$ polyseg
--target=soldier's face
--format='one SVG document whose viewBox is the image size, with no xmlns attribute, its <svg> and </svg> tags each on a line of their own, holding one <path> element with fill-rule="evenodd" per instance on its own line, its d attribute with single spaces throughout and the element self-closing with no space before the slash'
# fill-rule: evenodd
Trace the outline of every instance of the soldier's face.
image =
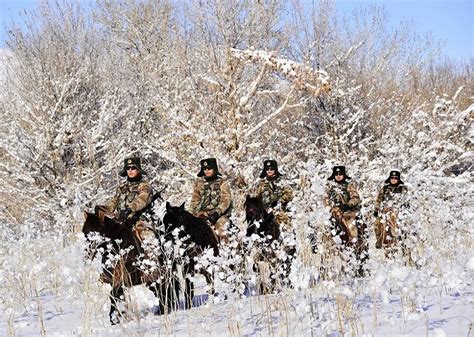
<svg viewBox="0 0 474 337">
<path fill-rule="evenodd" d="M 344 180 L 344 175 L 343 175 L 339 173 L 338 172 L 335 176 L 335 180 L 339 182 L 343 180 Z"/>
<path fill-rule="evenodd" d="M 214 169 L 210 168 L 204 168 L 204 173 L 205 177 L 210 178 L 214 176 Z"/>
<path fill-rule="evenodd" d="M 276 173 L 275 170 L 274 170 L 271 168 L 267 168 L 266 171 L 267 176 L 270 177 L 274 177 Z"/>
<path fill-rule="evenodd" d="M 137 167 L 133 166 L 129 166 L 128 168 L 127 166 L 127 176 L 130 178 L 134 178 L 138 176 L 139 174 L 139 169 L 138 171 Z"/>
<path fill-rule="evenodd" d="M 391 177 L 390 178 L 390 184 L 394 185 L 398 184 L 398 177 L 394 176 L 393 176 Z"/>
</svg>

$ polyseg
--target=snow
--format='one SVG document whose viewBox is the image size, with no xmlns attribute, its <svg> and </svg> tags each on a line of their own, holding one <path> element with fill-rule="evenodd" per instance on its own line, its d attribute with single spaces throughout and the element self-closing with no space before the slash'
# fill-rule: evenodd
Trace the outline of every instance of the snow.
<svg viewBox="0 0 474 337">
<path fill-rule="evenodd" d="M 78 314 L 85 308 L 72 304 L 62 306 L 62 311 L 58 311 L 58 305 L 50 295 L 39 298 L 43 307 L 44 325 L 47 335 L 70 336 L 89 334 L 96 336 L 125 336 L 131 334 L 138 334 L 148 336 L 172 334 L 178 336 L 228 335 L 234 333 L 245 335 L 267 335 L 271 333 L 278 335 L 309 336 L 314 335 L 328 336 L 339 335 L 338 311 L 347 299 L 347 294 L 340 294 L 341 298 L 335 300 L 314 289 L 272 295 L 248 297 L 234 302 L 224 301 L 211 304 L 211 298 L 207 302 L 189 310 L 179 310 L 165 317 L 153 315 L 153 306 L 157 304 L 152 295 L 144 288 L 136 286 L 130 294 L 135 312 L 131 314 L 132 320 L 122 323 L 118 326 L 110 326 L 107 316 L 108 307 L 105 302 L 86 325 L 85 318 Z M 467 336 L 472 315 L 473 293 L 465 293 L 462 299 L 455 294 L 444 293 L 424 305 L 425 309 L 421 313 L 408 312 L 401 298 L 391 294 L 387 302 L 362 294 L 354 298 L 350 309 L 352 313 L 351 319 L 343 323 L 345 332 L 356 326 L 359 336 L 442 336 L 449 330 L 448 336 Z M 18 336 L 36 336 L 40 327 L 37 316 L 22 315 L 13 317 L 10 323 Z M 0 329 L 7 332 L 7 322 L 1 322 Z M 206 300 L 206 295 L 200 294 L 194 301 Z M 102 290 L 104 298 L 108 289 L 105 285 Z M 419 289 L 429 294 L 429 289 Z"/>
<path fill-rule="evenodd" d="M 195 31 L 179 24 L 181 15 L 173 16 L 161 5 L 158 12 L 143 11 L 142 2 L 105 5 L 89 23 L 77 18 L 73 8 L 36 18 L 40 25 L 18 35 L 12 51 L 0 50 L 0 113 L 2 117 L 0 153 L 0 336 L 157 336 L 243 335 L 250 336 L 467 336 L 474 332 L 474 277 L 472 183 L 472 87 L 462 66 L 454 73 L 448 67 L 425 74 L 428 65 L 410 46 L 402 37 L 384 38 L 383 31 L 360 18 L 362 31 L 318 31 L 326 44 L 319 49 L 295 50 L 294 46 L 319 48 L 321 40 L 307 41 L 290 34 L 299 27 L 284 27 L 275 15 L 265 8 L 275 2 L 243 2 L 238 22 L 226 21 L 235 9 L 214 15 L 214 8 L 193 18 L 206 24 Z M 176 205 L 189 201 L 200 158 L 217 157 L 221 172 L 230 180 L 234 204 L 232 220 L 240 230 L 235 241 L 216 258 L 210 249 L 196 263 L 215 276 L 216 295 L 209 296 L 203 276 L 193 278 L 198 284 L 194 308 L 157 316 L 158 300 L 142 285 L 129 290 L 121 307 L 126 313 L 119 326 L 109 325 L 109 286 L 99 282 L 101 252 L 91 262 L 87 257 L 85 238 L 81 232 L 83 213 L 109 198 L 122 178 L 118 175 L 123 158 L 140 154 L 154 190 L 163 190 L 164 199 Z M 290 211 L 294 233 L 284 234 L 284 244 L 297 250 L 288 276 L 280 279 L 273 294 L 257 295 L 257 283 L 269 280 L 253 271 L 257 237 L 248 238 L 250 251 L 234 255 L 246 233 L 242 202 L 259 175 L 263 159 L 275 158 L 296 193 Z M 355 277 L 352 272 L 353 256 L 333 249 L 339 238 L 328 240 L 330 214 L 322 201 L 331 166 L 344 164 L 358 186 L 363 201 L 361 215 L 369 230 L 369 256 L 365 277 Z M 399 252 L 390 257 L 375 247 L 373 209 L 375 197 L 388 173 L 397 167 L 409 190 L 409 207 L 399 214 L 400 225 L 408 233 L 406 241 L 412 261 Z M 239 30 L 240 43 L 228 50 L 222 47 Z M 273 247 L 280 263 L 289 259 L 286 251 Z M 166 243 L 164 249 L 182 254 L 183 246 Z M 165 203 L 155 206 L 156 217 L 162 218 L 166 210 Z M 97 234 L 88 238 L 96 245 L 104 240 Z M 116 261 L 128 252 L 126 248 L 111 258 Z M 135 28 L 136 37 L 119 25 Z M 226 28 L 226 37 L 213 35 Z M 154 13 L 144 21 L 140 14 Z M 224 7 L 234 2 L 214 2 Z M 153 258 L 144 262 L 155 268 Z M 260 262 L 264 275 L 269 267 Z M 271 42 L 258 39 L 267 36 Z"/>
<path fill-rule="evenodd" d="M 466 261 L 466 265 L 465 268 L 470 271 L 474 271 L 474 256 L 471 256 L 467 262 Z"/>
</svg>

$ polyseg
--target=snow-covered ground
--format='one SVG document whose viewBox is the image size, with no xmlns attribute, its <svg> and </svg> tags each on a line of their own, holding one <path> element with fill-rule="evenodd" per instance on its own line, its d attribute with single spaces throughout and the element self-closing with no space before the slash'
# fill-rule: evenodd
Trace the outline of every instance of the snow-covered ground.
<svg viewBox="0 0 474 337">
<path fill-rule="evenodd" d="M 228 291 L 226 301 L 218 296 L 209 298 L 205 291 L 204 278 L 198 277 L 198 289 L 194 301 L 196 306 L 190 310 L 181 309 L 164 316 L 156 316 L 158 300 L 143 286 L 134 287 L 128 293 L 127 317 L 119 325 L 111 326 L 108 318 L 110 286 L 97 282 L 100 270 L 99 258 L 92 262 L 84 259 L 84 240 L 81 233 L 71 233 L 63 237 L 26 235 L 8 246 L 2 253 L 0 280 L 6 286 L 2 287 L 0 329 L 2 336 L 159 336 L 163 335 L 190 336 L 395 336 L 472 336 L 474 319 L 474 259 L 472 251 L 457 251 L 455 246 L 452 255 L 444 261 L 427 261 L 419 268 L 404 265 L 400 259 L 386 259 L 380 250 L 371 249 L 368 265 L 371 274 L 361 278 L 342 276 L 327 280 L 318 279 L 317 264 L 296 262 L 291 275 L 295 289 L 284 289 L 277 294 L 256 296 L 246 290 L 243 296 Z M 451 263 L 460 259 L 464 263 Z"/>
<path fill-rule="evenodd" d="M 473 332 L 474 306 L 474 292 L 471 283 L 461 284 L 456 289 L 441 285 L 421 285 L 416 289 L 417 295 L 423 298 L 418 308 L 411 298 L 401 296 L 378 282 L 385 276 L 379 274 L 343 287 L 344 291 L 333 293 L 329 290 L 330 285 L 297 291 L 290 290 L 275 295 L 253 296 L 238 300 L 230 300 L 214 304 L 210 300 L 190 310 L 180 310 L 166 316 L 154 316 L 153 311 L 153 294 L 143 287 L 136 287 L 131 291 L 134 310 L 129 321 L 116 326 L 110 326 L 108 318 L 108 286 L 101 287 L 94 314 L 90 313 L 84 304 L 59 301 L 51 294 L 42 295 L 37 301 L 41 303 L 42 313 L 34 312 L 14 315 L 8 322 L 4 318 L 0 325 L 2 334 L 12 329 L 17 336 L 36 336 L 42 331 L 48 336 L 150 336 L 165 335 L 188 336 L 270 336 L 410 336 L 471 336 Z M 394 270 L 398 277 L 413 277 L 421 271 L 405 270 Z M 207 295 L 201 294 L 195 298 L 196 305 L 198 300 L 207 300 Z M 351 319 L 342 319 L 345 314 Z M 382 290 L 380 297 L 378 290 Z"/>
</svg>

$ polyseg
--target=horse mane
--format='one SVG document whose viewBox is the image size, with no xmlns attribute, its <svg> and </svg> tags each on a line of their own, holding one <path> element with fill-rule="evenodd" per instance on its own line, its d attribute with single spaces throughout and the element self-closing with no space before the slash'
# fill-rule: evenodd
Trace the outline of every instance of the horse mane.
<svg viewBox="0 0 474 337">
<path fill-rule="evenodd" d="M 247 231 L 246 235 L 250 236 L 253 234 L 257 234 L 263 237 L 270 235 L 272 237 L 271 241 L 279 239 L 280 234 L 280 230 L 278 225 L 276 222 L 273 214 L 270 214 L 264 209 L 261 198 L 257 197 L 252 197 L 247 194 L 244 205 L 246 212 Z M 255 222 L 259 222 L 261 224 L 257 227 Z M 249 217 L 250 212 L 252 212 L 253 217 Z"/>
<path fill-rule="evenodd" d="M 141 248 L 140 244 L 137 240 L 131 228 L 126 225 L 106 216 L 102 217 L 94 213 L 84 212 L 85 220 L 82 230 L 83 234 L 87 237 L 89 233 L 94 232 L 98 232 L 102 236 L 112 240 L 121 239 L 120 247 L 134 246 L 139 252 Z"/>
<path fill-rule="evenodd" d="M 166 204 L 166 213 L 163 219 L 164 226 L 169 226 L 166 230 L 170 232 L 177 228 L 183 227 L 183 231 L 179 236 L 181 239 L 187 235 L 189 236 L 189 241 L 193 242 L 202 249 L 210 248 L 214 248 L 215 255 L 217 254 L 217 250 L 218 243 L 217 238 L 213 230 L 204 219 L 199 219 L 184 209 L 184 202 L 180 207 L 171 206 L 168 201 Z M 169 224 L 166 223 L 165 218 L 170 220 Z"/>
<path fill-rule="evenodd" d="M 84 214 L 85 221 L 83 225 L 82 230 L 83 234 L 87 237 L 88 234 L 92 232 L 100 232 L 102 228 L 103 224 L 102 225 L 99 218 L 96 214 L 85 211 Z"/>
</svg>

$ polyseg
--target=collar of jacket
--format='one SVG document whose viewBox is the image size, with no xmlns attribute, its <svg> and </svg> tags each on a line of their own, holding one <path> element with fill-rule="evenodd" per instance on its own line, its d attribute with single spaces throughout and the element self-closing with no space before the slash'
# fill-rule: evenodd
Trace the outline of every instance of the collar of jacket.
<svg viewBox="0 0 474 337">
<path fill-rule="evenodd" d="M 278 175 L 276 175 L 272 177 L 266 176 L 265 179 L 266 180 L 270 182 L 275 182 L 280 176 Z"/>
<path fill-rule="evenodd" d="M 136 183 L 142 181 L 142 175 L 140 174 L 141 175 L 136 176 L 138 177 L 132 178 L 127 177 L 127 181 L 131 183 Z"/>
<path fill-rule="evenodd" d="M 215 181 L 218 177 L 218 176 L 216 173 L 214 176 L 207 178 L 208 177 L 204 177 L 204 180 L 207 182 L 211 182 Z"/>
</svg>

